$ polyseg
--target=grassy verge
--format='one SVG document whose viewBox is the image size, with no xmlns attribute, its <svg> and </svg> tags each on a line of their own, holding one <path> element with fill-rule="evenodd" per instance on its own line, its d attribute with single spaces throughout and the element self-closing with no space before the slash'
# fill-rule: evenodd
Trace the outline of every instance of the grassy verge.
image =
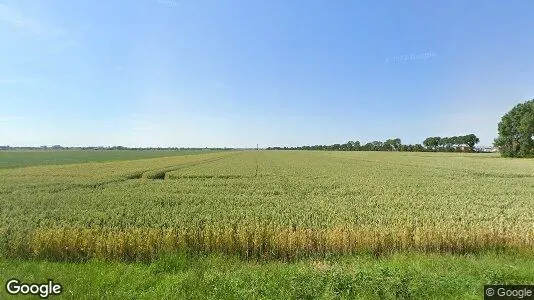
<svg viewBox="0 0 534 300">
<path fill-rule="evenodd" d="M 53 262 L 38 260 L 0 260 L 0 278 L 4 286 L 8 278 L 17 278 L 25 282 L 45 282 L 49 277 L 65 287 L 61 298 L 80 299 L 298 299 L 482 299 L 483 284 L 494 283 L 534 283 L 534 259 L 530 256 L 515 254 L 499 254 L 489 253 L 474 255 L 457 255 L 404 253 L 380 258 L 364 255 L 333 257 L 321 260 L 303 260 L 291 263 L 275 261 L 243 261 L 236 258 L 216 255 L 188 257 L 184 255 L 172 255 L 161 258 L 149 264 L 136 263 L 107 262 L 96 260 L 80 263 Z M 2 287 L 0 296 L 3 300 L 7 295 Z"/>
</svg>

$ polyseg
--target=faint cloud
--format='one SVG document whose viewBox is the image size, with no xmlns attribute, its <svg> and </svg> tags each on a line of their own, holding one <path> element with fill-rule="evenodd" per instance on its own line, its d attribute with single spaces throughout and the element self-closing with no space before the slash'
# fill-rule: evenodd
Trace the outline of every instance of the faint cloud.
<svg viewBox="0 0 534 300">
<path fill-rule="evenodd" d="M 6 4 L 0 4 L 0 21 L 10 26 L 38 36 L 47 38 L 56 37 L 66 34 L 66 29 L 63 28 L 25 15 L 17 8 Z"/>
<path fill-rule="evenodd" d="M 119 128 L 129 131 L 129 130 L 140 131 L 158 130 L 164 127 L 162 123 L 157 121 L 152 117 L 148 115 L 142 114 L 132 114 L 132 115 L 109 119 L 95 119 L 91 121 L 93 126 Z"/>
<path fill-rule="evenodd" d="M 88 22 L 84 22 L 84 24 L 83 22 L 80 28 L 80 30 L 84 32 L 89 31 L 91 31 L 95 29 L 96 28 L 94 24 Z"/>
<path fill-rule="evenodd" d="M 22 84 L 33 84 L 37 82 L 37 80 L 33 78 L 23 77 L 0 77 L 0 85 Z"/>
<path fill-rule="evenodd" d="M 132 130 L 139 131 L 146 131 L 154 129 L 158 127 L 160 127 L 156 124 L 153 124 L 149 125 L 133 127 Z"/>
<path fill-rule="evenodd" d="M 0 25 L 4 25 L 23 33 L 29 34 L 35 37 L 52 42 L 52 44 L 49 49 L 52 53 L 58 53 L 67 48 L 79 45 L 76 41 L 69 37 L 69 33 L 67 29 L 44 20 L 27 15 L 18 8 L 14 6 L 5 4 L 0 4 Z"/>
<path fill-rule="evenodd" d="M 220 89 L 228 90 L 232 89 L 232 87 L 231 85 L 221 81 L 215 81 L 213 84 L 214 87 Z"/>
<path fill-rule="evenodd" d="M 49 49 L 51 53 L 56 54 L 62 53 L 65 49 L 72 48 L 80 46 L 78 42 L 74 40 L 65 40 L 63 41 L 59 41 L 49 46 Z"/>
<path fill-rule="evenodd" d="M 437 55 L 435 52 L 431 51 L 427 51 L 427 52 L 416 54 L 410 54 L 391 57 L 389 57 L 385 58 L 385 63 L 403 63 L 411 61 L 426 60 L 427 60 L 433 57 L 436 57 Z"/>
<path fill-rule="evenodd" d="M 23 118 L 24 117 L 16 116 L 0 116 L 0 122 L 9 122 L 13 121 L 22 120 Z"/>
<path fill-rule="evenodd" d="M 159 128 L 162 125 L 158 124 L 149 122 L 141 121 L 143 122 L 134 122 L 135 124 L 132 128 L 132 130 L 139 131 L 147 131 Z"/>
<path fill-rule="evenodd" d="M 165 5 L 169 7 L 178 7 L 179 2 L 178 1 L 168 0 L 150 0 L 150 2 Z"/>
<path fill-rule="evenodd" d="M 16 84 L 21 82 L 20 79 L 10 78 L 0 78 L 0 84 Z"/>
<path fill-rule="evenodd" d="M 144 131 L 153 130 L 161 127 L 162 125 L 151 120 L 154 119 L 148 115 L 136 114 L 134 114 L 127 118 L 124 118 L 123 121 L 127 123 L 132 130 L 139 131 Z"/>
</svg>

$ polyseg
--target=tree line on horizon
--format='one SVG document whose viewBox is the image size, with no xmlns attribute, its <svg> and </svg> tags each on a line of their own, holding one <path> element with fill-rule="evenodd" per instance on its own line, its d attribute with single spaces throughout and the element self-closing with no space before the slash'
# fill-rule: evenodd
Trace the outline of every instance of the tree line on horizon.
<svg viewBox="0 0 534 300">
<path fill-rule="evenodd" d="M 269 147 L 265 150 L 323 150 L 346 151 L 397 151 L 420 152 L 430 151 L 439 152 L 475 152 L 474 146 L 479 143 L 479 139 L 473 133 L 463 136 L 441 137 L 429 137 L 424 140 L 422 144 L 403 144 L 399 138 L 389 139 L 385 141 L 374 141 L 362 145 L 359 141 L 350 141 L 344 144 L 322 145 L 291 147 Z M 494 141 L 494 146 L 498 148 L 503 157 L 534 157 L 534 99 L 518 104 L 502 117 L 501 121 L 498 125 L 498 136 Z M 114 150 L 235 150 L 244 148 L 207 148 L 163 147 L 143 147 L 105 146 L 65 147 L 59 145 L 34 147 L 30 146 L 14 147 L 8 145 L 4 146 L 0 146 L 0 150 Z"/>
<path fill-rule="evenodd" d="M 424 140 L 423 144 L 407 145 L 402 144 L 400 138 L 389 139 L 384 142 L 380 141 L 374 141 L 363 145 L 358 141 L 350 141 L 344 144 L 322 145 L 291 147 L 268 147 L 267 150 L 321 150 L 344 151 L 398 151 L 421 152 L 429 151 L 438 152 L 475 152 L 475 145 L 479 142 L 479 138 L 473 134 L 469 134 L 464 136 L 442 137 L 429 137 Z M 534 157 L 534 99 L 518 104 L 514 107 L 502 117 L 498 125 L 498 136 L 494 141 L 494 147 L 497 147 L 502 157 L 529 158 Z"/>
<path fill-rule="evenodd" d="M 422 144 L 402 144 L 401 139 L 400 138 L 388 139 L 385 141 L 375 141 L 362 144 L 358 141 L 349 141 L 343 144 L 323 145 L 309 145 L 294 147 L 268 147 L 267 150 L 315 150 L 338 151 L 395 151 L 418 152 L 474 152 L 475 145 L 479 142 L 479 138 L 473 134 L 469 134 L 464 136 L 442 137 L 429 137 L 424 140 Z"/>
</svg>

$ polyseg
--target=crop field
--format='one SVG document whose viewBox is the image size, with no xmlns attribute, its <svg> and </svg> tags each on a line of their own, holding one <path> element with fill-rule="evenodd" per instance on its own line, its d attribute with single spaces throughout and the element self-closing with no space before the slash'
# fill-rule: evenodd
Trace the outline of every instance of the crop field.
<svg viewBox="0 0 534 300">
<path fill-rule="evenodd" d="M 56 260 L 81 261 L 92 258 L 122 261 L 151 261 L 172 252 L 231 254 L 246 259 L 275 259 L 285 261 L 301 258 L 324 257 L 330 255 L 363 253 L 378 256 L 400 252 L 443 253 L 460 254 L 508 250 L 531 254 L 534 244 L 534 160 L 504 159 L 492 154 L 282 151 L 235 151 L 123 161 L 54 165 L 42 165 L 0 170 L 0 250 L 3 257 L 14 259 L 39 258 Z"/>
<path fill-rule="evenodd" d="M 155 151 L 145 150 L 59 150 L 11 150 L 7 151 L 0 151 L 0 168 L 12 168 L 36 165 L 50 165 L 94 162 L 98 162 L 141 159 L 196 154 L 209 152 L 204 150 L 199 151 L 193 150 L 178 150 L 174 151 L 166 150 L 159 150 Z"/>
</svg>

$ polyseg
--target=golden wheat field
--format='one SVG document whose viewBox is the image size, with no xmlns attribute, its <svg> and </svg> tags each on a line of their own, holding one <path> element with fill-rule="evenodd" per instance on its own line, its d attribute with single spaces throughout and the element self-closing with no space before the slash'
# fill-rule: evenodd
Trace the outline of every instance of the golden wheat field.
<svg viewBox="0 0 534 300">
<path fill-rule="evenodd" d="M 281 259 L 365 252 L 382 253 L 409 251 L 466 253 L 501 249 L 534 250 L 534 160 L 504 159 L 492 154 L 469 154 L 378 152 L 266 151 L 235 151 L 126 161 L 24 167 L 0 170 L 0 252 L 5 257 L 81 260 L 92 258 L 126 260 L 151 260 L 167 252 L 182 251 L 231 253 L 247 258 L 276 258 Z"/>
</svg>

